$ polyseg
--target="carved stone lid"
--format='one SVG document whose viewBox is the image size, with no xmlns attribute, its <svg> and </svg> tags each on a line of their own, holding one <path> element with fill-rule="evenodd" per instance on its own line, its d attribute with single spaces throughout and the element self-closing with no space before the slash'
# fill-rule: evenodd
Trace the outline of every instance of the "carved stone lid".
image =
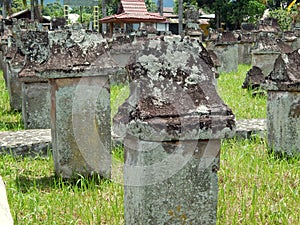
<svg viewBox="0 0 300 225">
<path fill-rule="evenodd" d="M 291 52 L 292 50 L 291 46 L 290 46 L 282 41 L 283 40 L 278 39 L 278 36 L 275 34 L 273 33 L 261 32 L 257 35 L 257 39 L 252 51 L 256 54 L 276 53 L 284 53 Z"/>
<path fill-rule="evenodd" d="M 198 139 L 221 138 L 231 134 L 235 127 L 235 123 L 234 116 L 231 109 L 226 105 L 218 95 L 216 91 L 214 73 L 212 70 L 213 64 L 205 48 L 197 40 L 181 39 L 165 36 L 167 37 L 148 40 L 142 45 L 140 50 L 135 53 L 127 67 L 130 79 L 131 89 L 131 95 L 127 100 L 119 109 L 119 111 L 115 118 L 115 125 L 121 127 L 127 126 L 127 134 L 132 135 L 145 140 L 161 140 Z"/>
<path fill-rule="evenodd" d="M 282 54 L 277 58 L 275 62 L 273 71 L 267 76 L 263 85 L 264 88 L 268 90 L 277 90 L 296 91 L 300 91 L 300 69 L 299 71 L 300 65 L 300 51 L 299 49 L 290 53 Z"/>
<path fill-rule="evenodd" d="M 26 52 L 26 64 L 19 76 L 29 76 L 33 74 L 47 78 L 79 77 L 84 76 L 89 76 L 108 75 L 115 71 L 118 66 L 116 64 L 111 58 L 107 51 L 108 46 L 106 40 L 99 34 L 80 29 L 72 29 L 74 30 L 54 31 L 45 33 L 34 31 L 28 31 L 22 34 L 23 51 Z"/>
</svg>

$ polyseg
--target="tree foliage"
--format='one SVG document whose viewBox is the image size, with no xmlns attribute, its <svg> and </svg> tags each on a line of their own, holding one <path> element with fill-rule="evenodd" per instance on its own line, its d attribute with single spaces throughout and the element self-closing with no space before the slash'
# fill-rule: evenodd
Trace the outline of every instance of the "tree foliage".
<svg viewBox="0 0 300 225">
<path fill-rule="evenodd" d="M 158 7 L 154 1 L 152 0 L 145 0 L 145 3 L 148 11 L 151 12 L 157 12 L 158 8 Z"/>
<path fill-rule="evenodd" d="M 255 23 L 261 16 L 266 8 L 266 2 L 262 0 L 205 0 L 197 0 L 198 6 L 201 8 L 205 7 L 209 9 L 216 14 L 216 27 L 220 27 L 221 23 L 225 24 L 227 28 L 234 29 L 239 29 L 242 22 Z"/>
<path fill-rule="evenodd" d="M 43 9 L 42 14 L 46 16 L 55 17 L 63 17 L 64 13 L 63 11 L 63 7 L 59 1 L 60 0 L 57 0 L 57 1 L 45 4 L 47 5 L 43 7 Z"/>
</svg>

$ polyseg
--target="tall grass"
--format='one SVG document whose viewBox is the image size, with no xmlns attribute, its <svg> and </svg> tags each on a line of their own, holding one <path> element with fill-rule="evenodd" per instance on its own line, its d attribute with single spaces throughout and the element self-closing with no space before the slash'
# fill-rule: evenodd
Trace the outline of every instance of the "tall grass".
<svg viewBox="0 0 300 225">
<path fill-rule="evenodd" d="M 0 174 L 6 182 L 8 197 L 13 218 L 16 224 L 57 224 L 61 225 L 76 224 L 123 224 L 123 186 L 96 176 L 89 179 L 82 178 L 72 181 L 63 180 L 55 176 L 52 156 L 44 158 L 15 158 L 9 155 L 2 155 L 0 158 Z"/>
<path fill-rule="evenodd" d="M 122 104 L 129 95 L 130 93 L 129 86 L 126 84 L 122 84 L 118 85 L 113 85 L 110 87 L 111 99 L 111 118 L 113 118 L 117 112 L 118 111 L 118 107 Z"/>
<path fill-rule="evenodd" d="M 24 129 L 24 127 L 21 113 L 13 110 L 10 107 L 9 95 L 7 90 L 5 86 L 5 82 L 3 77 L 3 73 L 0 69 L 0 131 L 15 130 L 19 130 Z"/>
<path fill-rule="evenodd" d="M 57 224 L 61 225 L 78 224 L 102 224 L 115 225 L 124 224 L 123 191 L 123 186 L 115 182 L 95 177 L 88 179 L 82 178 L 72 181 L 63 180 L 55 176 L 52 156 L 33 158 L 21 158 L 8 155 L 0 155 L 0 174 L 6 182 L 8 198 L 15 224 Z M 221 164 L 219 172 L 219 195 L 217 225 L 229 224 L 300 224 L 300 195 L 300 162 L 296 159 L 284 160 L 268 154 L 266 144 L 264 139 L 253 137 L 252 139 L 242 140 L 231 139 L 222 141 L 221 152 Z M 252 97 L 248 91 L 240 89 L 249 66 L 240 65 L 238 73 L 222 74 L 218 80 L 218 91 L 225 102 L 232 108 L 238 119 L 251 118 L 265 118 L 265 97 Z M 116 114 L 118 105 L 122 103 L 129 93 L 127 86 L 113 86 L 111 90 L 112 115 Z M 6 108 L 6 114 L 10 117 L 12 113 L 7 104 L 7 98 L 2 86 L 0 91 L 1 110 Z M 123 148 L 113 149 L 113 158 L 122 162 L 123 158 Z M 5 113 L 0 114 L 1 122 Z M 6 106 L 1 106 L 4 101 Z"/>
<path fill-rule="evenodd" d="M 234 224 L 288 224 L 295 225 L 300 224 L 300 210 L 299 206 L 300 202 L 300 162 L 298 158 L 290 159 L 280 159 L 272 155 L 268 154 L 265 141 L 260 138 L 253 137 L 253 139 L 239 140 L 224 140 L 222 144 L 220 170 L 218 174 L 219 178 L 218 221 L 217 225 Z"/>
<path fill-rule="evenodd" d="M 62 180 L 54 175 L 53 160 L 51 155 L 45 158 L 15 158 L 9 155 L 1 155 L 0 160 L 0 174 L 6 182 L 8 198 L 12 214 L 16 224 L 59 224 L 63 225 L 74 224 L 124 224 L 123 191 L 123 186 L 115 182 L 94 177 L 90 179 L 81 178 L 73 181 Z M 222 144 L 221 163 L 219 173 L 219 182 L 218 225 L 233 224 L 299 224 L 300 218 L 300 184 L 300 162 L 296 159 L 285 160 L 279 159 L 267 153 L 265 141 L 259 138 L 254 138 L 249 140 L 224 140 Z M 114 157 L 122 157 L 122 149 L 114 151 Z"/>
</svg>

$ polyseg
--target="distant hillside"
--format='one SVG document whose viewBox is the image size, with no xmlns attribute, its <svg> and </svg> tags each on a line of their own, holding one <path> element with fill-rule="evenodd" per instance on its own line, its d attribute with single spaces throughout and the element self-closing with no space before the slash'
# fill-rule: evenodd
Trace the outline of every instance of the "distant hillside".
<svg viewBox="0 0 300 225">
<path fill-rule="evenodd" d="M 174 1 L 172 0 L 163 0 L 164 6 L 165 7 L 173 7 L 174 5 Z M 54 2 L 57 0 L 44 0 L 44 5 L 46 5 L 48 3 Z M 58 0 L 62 3 L 60 4 L 63 4 L 63 0 Z M 156 2 L 158 1 L 156 0 L 155 0 Z"/>
</svg>

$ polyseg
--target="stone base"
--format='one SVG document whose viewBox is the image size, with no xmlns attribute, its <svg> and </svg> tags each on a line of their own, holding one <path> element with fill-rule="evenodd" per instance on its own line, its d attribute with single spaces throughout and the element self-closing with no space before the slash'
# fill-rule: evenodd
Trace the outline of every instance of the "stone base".
<svg viewBox="0 0 300 225">
<path fill-rule="evenodd" d="M 195 224 L 210 225 L 216 223 L 217 207 L 218 182 L 217 173 L 219 165 L 220 140 L 186 141 L 160 142 L 153 142 L 138 140 L 131 137 L 126 137 L 125 142 L 124 195 L 125 220 L 127 225 L 136 224 Z"/>
<path fill-rule="evenodd" d="M 22 83 L 18 77 L 17 73 L 12 71 L 8 71 L 10 70 L 8 68 L 6 74 L 7 83 L 7 87 L 10 99 L 10 103 L 11 109 L 16 110 L 21 110 L 22 108 Z"/>
<path fill-rule="evenodd" d="M 251 63 L 252 58 L 251 53 L 252 43 L 250 42 L 251 43 L 246 42 L 248 43 L 239 43 L 238 46 L 238 64 L 246 64 L 250 65 Z"/>
<path fill-rule="evenodd" d="M 268 146 L 276 153 L 284 153 L 289 156 L 296 155 L 300 155 L 300 92 L 268 91 L 267 114 Z"/>
<path fill-rule="evenodd" d="M 238 67 L 238 44 L 231 44 L 227 45 L 225 44 L 221 44 L 223 45 L 218 45 L 213 47 L 213 50 L 217 56 L 220 62 L 220 67 L 218 68 L 218 72 L 220 73 L 225 72 L 223 73 L 228 73 L 237 71 Z"/>
<path fill-rule="evenodd" d="M 22 83 L 22 115 L 25 129 L 50 129 L 50 85 L 47 83 Z"/>
</svg>

